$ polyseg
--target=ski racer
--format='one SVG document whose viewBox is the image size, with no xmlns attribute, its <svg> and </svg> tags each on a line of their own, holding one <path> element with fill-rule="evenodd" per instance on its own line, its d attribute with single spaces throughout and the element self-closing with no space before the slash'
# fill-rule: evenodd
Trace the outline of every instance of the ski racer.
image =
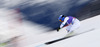
<svg viewBox="0 0 100 47">
<path fill-rule="evenodd" d="M 68 16 L 60 15 L 58 19 L 61 23 L 62 22 L 60 26 L 57 30 L 57 33 L 61 28 L 65 27 L 65 29 L 66 29 L 68 34 L 69 34 L 75 30 L 80 27 L 80 22 L 77 18 L 70 16 Z"/>
</svg>

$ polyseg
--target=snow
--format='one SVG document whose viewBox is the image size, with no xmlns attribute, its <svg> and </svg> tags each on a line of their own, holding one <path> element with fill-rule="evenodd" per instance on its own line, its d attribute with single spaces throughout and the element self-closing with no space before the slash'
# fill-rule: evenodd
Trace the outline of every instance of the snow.
<svg viewBox="0 0 100 47">
<path fill-rule="evenodd" d="M 76 36 L 65 40 L 63 40 L 53 44 L 45 46 L 46 47 L 100 47 L 99 43 L 100 45 L 100 40 L 99 42 L 100 38 L 99 36 L 100 34 L 99 30 L 100 30 L 100 29 L 94 29 L 96 30 L 90 31 L 92 32 L 87 32 L 87 33 Z"/>
</svg>

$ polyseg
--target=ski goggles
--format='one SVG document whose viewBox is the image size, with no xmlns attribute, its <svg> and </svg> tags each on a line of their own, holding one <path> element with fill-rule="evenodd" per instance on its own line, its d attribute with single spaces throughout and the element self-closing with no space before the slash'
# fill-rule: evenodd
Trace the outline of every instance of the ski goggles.
<svg viewBox="0 0 100 47">
<path fill-rule="evenodd" d="M 65 18 L 66 17 L 62 17 L 62 18 L 58 20 L 61 22 L 63 22 Z"/>
</svg>

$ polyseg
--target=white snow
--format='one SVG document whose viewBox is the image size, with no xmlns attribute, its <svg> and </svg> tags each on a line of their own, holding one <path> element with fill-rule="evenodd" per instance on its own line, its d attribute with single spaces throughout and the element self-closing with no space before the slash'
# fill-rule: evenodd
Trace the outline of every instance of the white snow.
<svg viewBox="0 0 100 47">
<path fill-rule="evenodd" d="M 99 38 L 100 32 L 99 33 L 100 29 L 96 29 L 90 32 L 85 33 L 74 37 L 64 40 L 58 42 L 50 45 L 44 46 L 45 47 L 100 47 L 100 36 Z"/>
</svg>

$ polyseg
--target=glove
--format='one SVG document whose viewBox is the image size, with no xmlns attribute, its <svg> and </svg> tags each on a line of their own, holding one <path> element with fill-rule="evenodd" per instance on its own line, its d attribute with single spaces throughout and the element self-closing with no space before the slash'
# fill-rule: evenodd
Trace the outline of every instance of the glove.
<svg viewBox="0 0 100 47">
<path fill-rule="evenodd" d="M 60 26 L 57 30 L 57 32 L 60 30 Z"/>
</svg>

